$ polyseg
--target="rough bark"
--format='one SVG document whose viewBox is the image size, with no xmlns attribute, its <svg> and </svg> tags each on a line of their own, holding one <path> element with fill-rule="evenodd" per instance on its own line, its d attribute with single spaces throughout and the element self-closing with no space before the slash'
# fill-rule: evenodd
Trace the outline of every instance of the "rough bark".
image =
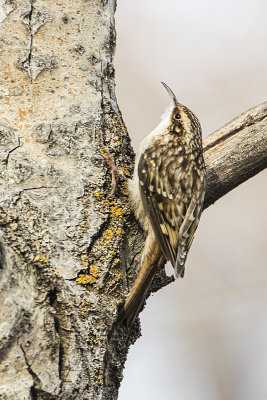
<svg viewBox="0 0 267 400">
<path fill-rule="evenodd" d="M 207 168 L 208 182 L 204 208 L 206 208 L 218 199 L 243 182 L 255 175 L 267 166 L 267 102 L 264 103 L 249 110 L 238 117 L 215 132 L 206 139 L 203 144 L 205 161 Z"/>
<path fill-rule="evenodd" d="M 0 48 L 1 66 L 0 161 L 1 292 L 0 297 L 1 321 L 0 340 L 1 344 L 0 397 L 11 399 L 80 399 L 115 398 L 121 369 L 115 365 L 123 366 L 122 360 L 114 360 L 112 367 L 112 379 L 106 376 L 109 345 L 108 336 L 117 313 L 117 306 L 122 294 L 122 275 L 120 267 L 120 257 L 125 220 L 128 210 L 127 193 L 123 182 L 119 182 L 116 198 L 110 200 L 111 175 L 105 159 L 107 149 L 119 165 L 126 169 L 133 160 L 133 152 L 117 106 L 114 91 L 114 71 L 112 61 L 115 46 L 114 1 L 32 1 L 2 2 L 0 6 L 1 25 Z M 123 355 L 124 360 L 127 351 L 126 346 Z"/>
<path fill-rule="evenodd" d="M 137 273 L 144 235 L 133 217 L 128 201 L 126 183 L 119 179 L 115 196 L 110 199 L 111 175 L 106 162 L 107 151 L 112 155 L 117 165 L 130 173 L 134 156 L 114 95 L 114 73 L 112 61 L 115 43 L 114 1 L 33 1 L 2 2 L 0 8 L 1 29 L 0 34 L 1 89 L 0 132 L 0 319 L 0 398 L 8 399 L 116 399 L 128 348 L 140 334 L 138 320 L 130 332 L 116 324 L 118 306 L 125 297 Z M 212 136 L 205 143 L 205 157 L 208 168 L 208 183 L 207 205 L 266 166 L 266 153 L 259 152 L 259 147 L 266 145 L 266 104 L 248 112 L 251 118 L 241 117 Z M 162 271 L 154 282 L 154 289 L 166 284 L 168 280 Z"/>
</svg>

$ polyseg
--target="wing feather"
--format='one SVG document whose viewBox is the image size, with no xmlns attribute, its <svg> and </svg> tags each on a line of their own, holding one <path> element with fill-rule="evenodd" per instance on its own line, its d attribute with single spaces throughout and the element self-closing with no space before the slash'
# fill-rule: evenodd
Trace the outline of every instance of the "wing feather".
<svg viewBox="0 0 267 400">
<path fill-rule="evenodd" d="M 146 153 L 140 157 L 138 168 L 141 198 L 144 208 L 148 216 L 154 232 L 165 258 L 171 262 L 175 271 L 175 276 L 183 276 L 186 257 L 193 240 L 194 234 L 198 224 L 202 210 L 202 202 L 201 197 L 203 192 L 199 190 L 194 190 L 195 178 L 192 168 L 187 170 L 188 174 L 187 185 L 188 183 L 190 195 L 185 195 L 186 189 L 181 181 L 177 177 L 182 176 L 180 164 L 176 170 L 176 179 L 170 182 L 170 175 L 161 168 L 161 174 L 159 177 L 159 168 L 156 168 L 156 163 L 151 161 Z"/>
<path fill-rule="evenodd" d="M 150 221 L 156 237 L 164 255 L 167 260 L 171 261 L 172 265 L 175 265 L 176 255 L 175 248 L 171 244 L 169 237 L 169 228 L 168 224 L 164 219 L 164 210 L 160 210 L 158 204 L 162 204 L 161 200 L 159 200 L 160 195 L 156 194 L 153 194 L 149 196 L 144 195 L 142 186 L 140 186 L 142 202 L 146 211 L 149 216 Z"/>
<path fill-rule="evenodd" d="M 156 237 L 163 253 L 166 259 L 170 261 L 175 268 L 178 243 L 178 237 L 177 233 L 184 220 L 184 217 L 181 211 L 185 211 L 182 204 L 177 205 L 176 202 L 170 194 L 158 174 L 158 169 L 152 168 L 147 159 L 143 154 L 140 158 L 138 169 L 140 184 L 140 190 L 142 202 L 150 221 Z"/>
<path fill-rule="evenodd" d="M 180 229 L 179 234 L 179 245 L 177 249 L 177 255 L 175 269 L 175 276 L 177 277 L 183 274 L 186 259 L 194 237 L 195 232 L 197 228 L 202 210 L 202 206 L 194 196 L 190 202 L 190 204 L 186 213 L 184 221 Z"/>
</svg>

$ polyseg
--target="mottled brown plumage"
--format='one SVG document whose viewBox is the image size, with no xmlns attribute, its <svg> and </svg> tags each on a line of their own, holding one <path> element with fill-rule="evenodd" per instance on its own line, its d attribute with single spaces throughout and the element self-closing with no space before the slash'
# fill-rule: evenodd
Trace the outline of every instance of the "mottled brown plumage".
<svg viewBox="0 0 267 400">
<path fill-rule="evenodd" d="M 205 168 L 202 149 L 201 127 L 197 118 L 188 108 L 178 103 L 177 99 L 169 87 L 162 83 L 172 98 L 173 103 L 171 108 L 159 125 L 142 143 L 137 157 L 134 175 L 130 186 L 132 199 L 137 217 L 148 232 L 148 237 L 144 248 L 143 263 L 147 254 L 153 252 L 153 239 L 156 239 L 165 258 L 171 262 L 174 269 L 175 277 L 183 276 L 186 258 L 199 222 L 205 193 Z M 124 313 L 127 317 L 132 317 L 133 309 L 137 312 L 139 307 L 151 281 L 147 285 L 141 284 L 143 271 L 139 274 L 137 282 L 133 287 L 124 307 Z M 131 309 L 131 316 L 127 315 L 127 309 Z M 134 300 L 136 307 L 132 305 Z"/>
<path fill-rule="evenodd" d="M 153 142 L 141 154 L 138 167 L 139 188 L 143 205 L 165 258 L 172 263 L 177 277 L 184 274 L 184 265 L 201 213 L 204 196 L 205 170 L 202 152 L 201 131 L 200 124 L 192 112 L 180 104 L 175 104 L 170 120 L 170 124 L 168 132 Z M 183 122 L 185 115 L 190 125 L 185 128 Z"/>
</svg>

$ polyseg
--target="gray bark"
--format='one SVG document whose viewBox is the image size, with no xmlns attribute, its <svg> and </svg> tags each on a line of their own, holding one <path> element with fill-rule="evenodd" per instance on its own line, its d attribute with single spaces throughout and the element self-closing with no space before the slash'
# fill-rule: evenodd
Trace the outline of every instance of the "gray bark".
<svg viewBox="0 0 267 400">
<path fill-rule="evenodd" d="M 121 119 L 114 93 L 114 70 L 112 65 L 115 42 L 114 1 L 21 1 L 1 2 L 0 56 L 1 60 L 0 191 L 1 268 L 0 317 L 1 321 L 0 338 L 1 346 L 0 397 L 11 399 L 81 399 L 115 398 L 123 361 L 114 359 L 112 365 L 112 381 L 107 372 L 109 346 L 108 337 L 117 312 L 117 307 L 122 295 L 122 279 L 120 260 L 125 220 L 128 210 L 128 202 L 124 182 L 119 182 L 116 199 L 109 199 L 111 176 L 105 158 L 105 150 L 109 151 L 119 165 L 132 165 L 133 154 L 127 133 Z M 127 357 L 125 348 L 121 359 Z"/>
<path fill-rule="evenodd" d="M 111 198 L 111 173 L 106 161 L 106 151 L 110 153 L 118 166 L 131 173 L 134 155 L 115 99 L 113 59 L 115 40 L 113 1 L 65 1 L 60 3 L 52 1 L 2 1 L 0 8 L 1 109 L 0 114 L 0 316 L 0 399 L 116 399 L 128 348 L 141 333 L 138 320 L 130 332 L 116 324 L 118 306 L 124 299 L 137 273 L 144 236 L 133 217 L 124 181 L 119 179 L 115 195 Z M 205 154 L 208 170 L 208 181 L 207 205 L 266 166 L 266 153 L 258 152 L 259 147 L 266 145 L 266 104 L 250 111 L 253 123 L 240 123 L 240 118 L 205 142 Z M 154 283 L 154 290 L 169 282 L 161 271 Z"/>
<path fill-rule="evenodd" d="M 208 182 L 204 208 L 206 208 L 218 199 L 243 182 L 255 175 L 267 166 L 267 102 L 264 103 L 249 110 L 209 136 L 203 143 L 205 161 L 207 168 Z"/>
</svg>

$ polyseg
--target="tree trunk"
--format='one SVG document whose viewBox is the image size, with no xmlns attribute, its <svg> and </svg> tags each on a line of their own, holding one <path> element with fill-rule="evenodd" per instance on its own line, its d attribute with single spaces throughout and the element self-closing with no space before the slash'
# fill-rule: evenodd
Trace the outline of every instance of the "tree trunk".
<svg viewBox="0 0 267 400">
<path fill-rule="evenodd" d="M 115 195 L 111 196 L 112 186 L 111 171 L 107 161 L 111 155 L 116 165 L 123 169 L 126 175 L 132 172 L 134 154 L 115 99 L 113 58 L 115 45 L 114 12 L 114 0 L 90 1 L 6 1 L 0 4 L 0 58 L 1 62 L 0 79 L 0 260 L 0 399 L 116 399 L 128 348 L 140 334 L 140 327 L 137 320 L 130 333 L 125 327 L 116 325 L 118 306 L 123 301 L 137 274 L 144 237 L 129 205 L 125 181 L 118 177 Z M 209 204 L 234 187 L 266 166 L 266 154 L 261 153 L 253 173 L 244 174 L 236 165 L 242 164 L 241 152 L 245 152 L 253 162 L 255 142 L 245 139 L 248 146 L 238 152 L 239 141 L 228 147 L 229 153 L 221 153 L 222 143 L 229 143 L 229 128 L 223 138 L 208 144 L 206 160 L 209 173 L 208 200 Z M 266 145 L 266 104 L 252 111 L 254 122 L 241 127 L 237 134 L 241 135 L 253 125 L 255 139 L 261 133 L 262 146 Z M 154 284 L 154 290 L 170 281 L 161 270 Z M 231 168 L 231 150 L 236 149 L 235 169 Z M 226 159 L 230 159 L 224 174 L 221 169 Z M 228 187 L 223 179 L 227 171 Z"/>
<path fill-rule="evenodd" d="M 0 41 L 1 73 L 0 177 L 1 277 L 1 331 L 1 348 L 0 397 L 11 399 L 86 399 L 115 398 L 127 347 L 121 349 L 121 358 L 110 363 L 108 356 L 110 349 L 108 337 L 116 317 L 118 304 L 122 296 L 122 276 L 120 259 L 125 228 L 125 216 L 129 211 L 125 182 L 119 182 L 115 198 L 109 198 L 111 177 L 105 158 L 107 149 L 119 165 L 123 164 L 126 171 L 133 160 L 133 152 L 118 109 L 114 93 L 114 69 L 112 64 L 115 42 L 114 1 L 22 1 L 6 1 L 1 6 L 1 37 Z"/>
</svg>

